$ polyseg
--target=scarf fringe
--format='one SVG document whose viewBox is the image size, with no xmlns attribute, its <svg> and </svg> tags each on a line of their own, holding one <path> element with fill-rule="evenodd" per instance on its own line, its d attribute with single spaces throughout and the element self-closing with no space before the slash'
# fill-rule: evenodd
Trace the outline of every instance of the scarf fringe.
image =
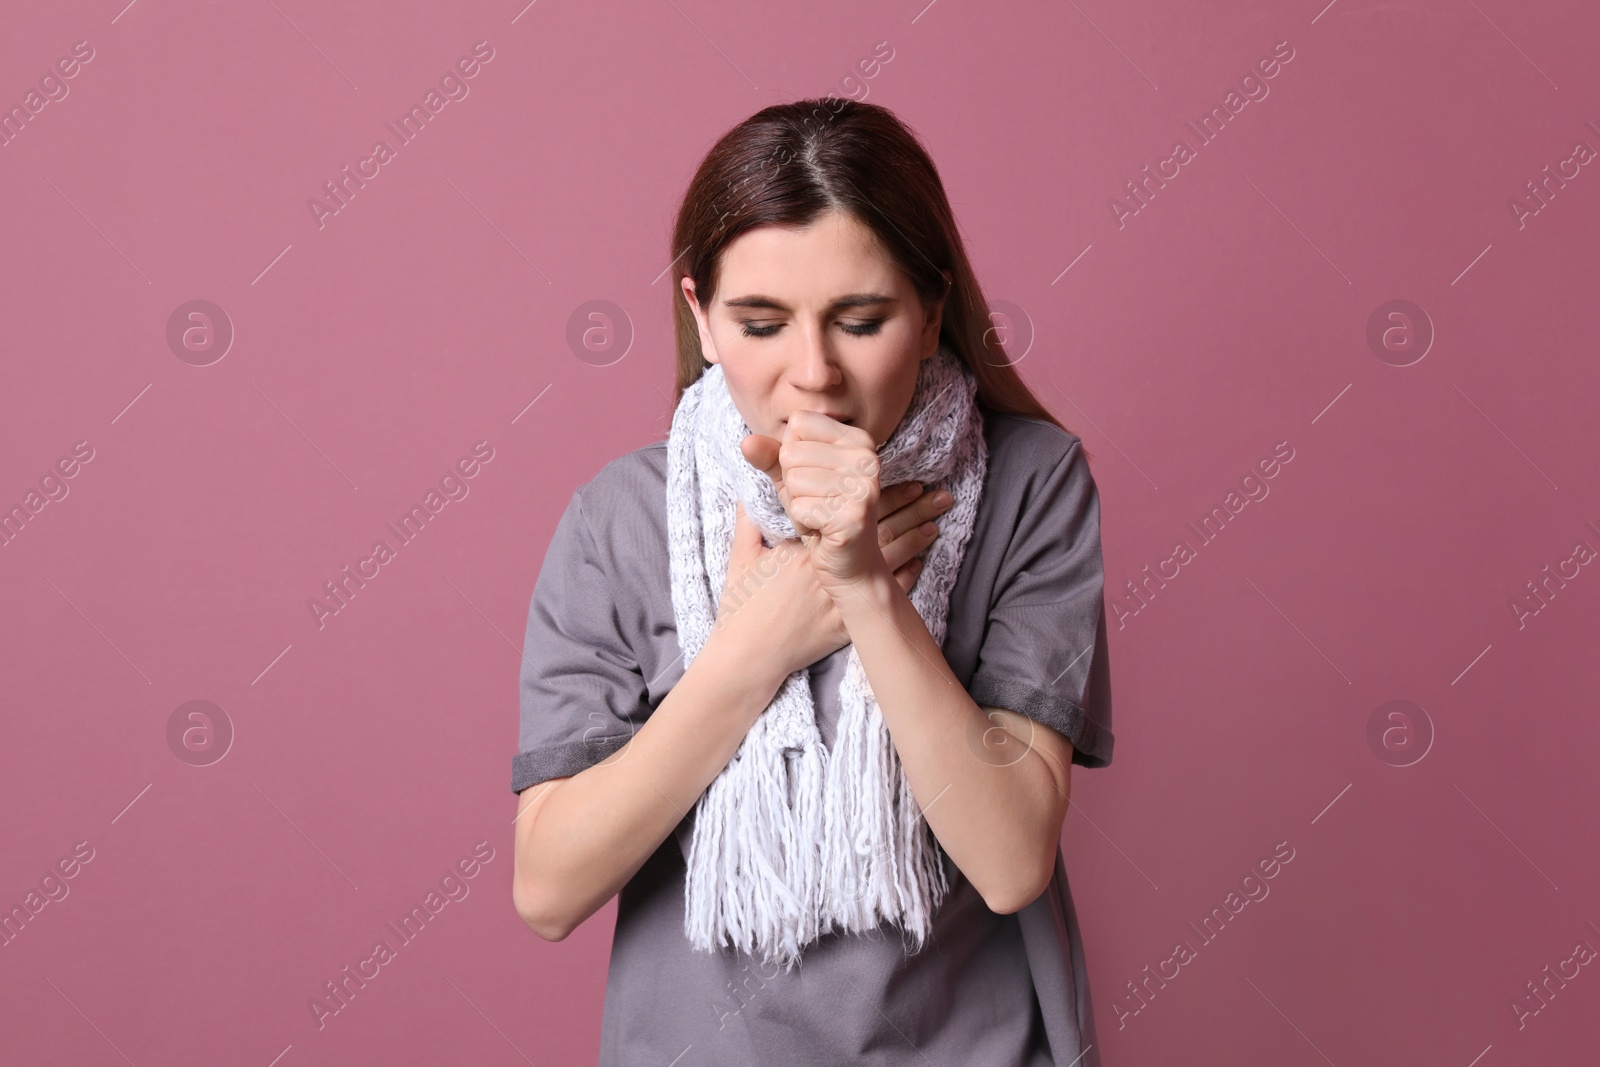
<svg viewBox="0 0 1600 1067">
<path fill-rule="evenodd" d="M 915 800 L 855 649 L 851 646 L 840 692 L 840 714 L 831 751 L 821 742 L 807 669 L 790 675 L 697 803 L 686 867 L 684 934 L 700 952 L 729 947 L 793 970 L 807 945 L 833 929 L 868 935 L 887 922 L 897 923 L 918 952 L 931 934 L 933 918 L 949 889 L 943 855 Z M 737 444 L 750 430 L 733 406 L 719 365 L 713 365 L 682 395 L 669 436 L 668 519 L 674 608 L 686 664 L 709 638 L 728 567 L 736 499 L 770 538 L 792 538 L 796 534 L 767 476 L 744 461 Z M 913 479 L 947 486 L 956 500 L 940 519 L 942 535 L 929 550 L 910 598 L 938 643 L 945 637 L 948 600 L 975 517 L 988 459 L 973 378 L 956 356 L 943 348 L 920 369 L 918 387 L 901 425 L 879 451 L 882 485 Z"/>
</svg>

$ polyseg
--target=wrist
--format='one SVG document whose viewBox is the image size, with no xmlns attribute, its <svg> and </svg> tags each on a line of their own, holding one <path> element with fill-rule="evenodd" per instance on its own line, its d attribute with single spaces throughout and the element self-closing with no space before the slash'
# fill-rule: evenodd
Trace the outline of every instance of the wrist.
<svg viewBox="0 0 1600 1067">
<path fill-rule="evenodd" d="M 897 599 L 906 599 L 906 595 L 885 561 L 880 556 L 877 563 L 864 573 L 853 580 L 826 587 L 847 630 L 854 632 L 854 623 L 856 619 L 888 617 L 895 607 Z"/>
<path fill-rule="evenodd" d="M 714 626 L 707 641 L 690 665 L 690 670 L 702 664 L 729 685 L 741 691 L 742 696 L 758 701 L 760 707 L 765 707 L 789 675 L 774 659 L 770 645 L 763 644 L 758 635 L 751 636 L 746 629 Z"/>
</svg>

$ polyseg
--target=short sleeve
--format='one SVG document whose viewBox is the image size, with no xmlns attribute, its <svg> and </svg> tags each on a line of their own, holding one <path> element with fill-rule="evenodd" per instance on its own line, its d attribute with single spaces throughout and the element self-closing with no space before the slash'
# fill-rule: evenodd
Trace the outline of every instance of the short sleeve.
<svg viewBox="0 0 1600 1067">
<path fill-rule="evenodd" d="M 617 610 L 616 594 L 584 514 L 581 488 L 573 497 L 555 529 L 532 593 L 520 671 L 520 725 L 518 751 L 513 760 L 511 788 L 515 793 L 549 779 L 570 776 L 599 763 L 625 745 L 649 711 L 647 687 Z"/>
<path fill-rule="evenodd" d="M 1079 441 L 1074 438 L 1065 456 L 1051 469 L 1030 481 L 997 576 L 989 618 L 968 692 L 977 704 L 1015 711 L 1056 730 L 1073 744 L 1073 763 L 1096 769 L 1110 764 L 1113 744 L 1098 494 Z"/>
</svg>

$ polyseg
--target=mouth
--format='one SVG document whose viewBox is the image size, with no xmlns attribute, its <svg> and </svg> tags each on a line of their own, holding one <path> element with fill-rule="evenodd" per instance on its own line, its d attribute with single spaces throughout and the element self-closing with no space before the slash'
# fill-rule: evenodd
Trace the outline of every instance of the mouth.
<svg viewBox="0 0 1600 1067">
<path fill-rule="evenodd" d="M 823 414 L 845 425 L 853 425 L 853 418 L 829 412 L 820 412 Z M 789 421 L 788 417 L 784 417 L 779 424 L 785 424 Z"/>
</svg>

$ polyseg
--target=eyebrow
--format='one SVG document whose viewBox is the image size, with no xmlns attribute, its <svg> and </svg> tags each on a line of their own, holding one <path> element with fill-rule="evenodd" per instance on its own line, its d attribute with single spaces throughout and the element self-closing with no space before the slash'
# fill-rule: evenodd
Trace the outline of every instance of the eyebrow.
<svg viewBox="0 0 1600 1067">
<path fill-rule="evenodd" d="M 830 312 L 851 308 L 871 307 L 898 303 L 894 297 L 877 293 L 855 293 L 838 298 L 826 308 Z M 723 301 L 723 307 L 738 308 L 766 309 L 786 312 L 792 310 L 781 302 L 765 295 L 755 294 Z"/>
</svg>

